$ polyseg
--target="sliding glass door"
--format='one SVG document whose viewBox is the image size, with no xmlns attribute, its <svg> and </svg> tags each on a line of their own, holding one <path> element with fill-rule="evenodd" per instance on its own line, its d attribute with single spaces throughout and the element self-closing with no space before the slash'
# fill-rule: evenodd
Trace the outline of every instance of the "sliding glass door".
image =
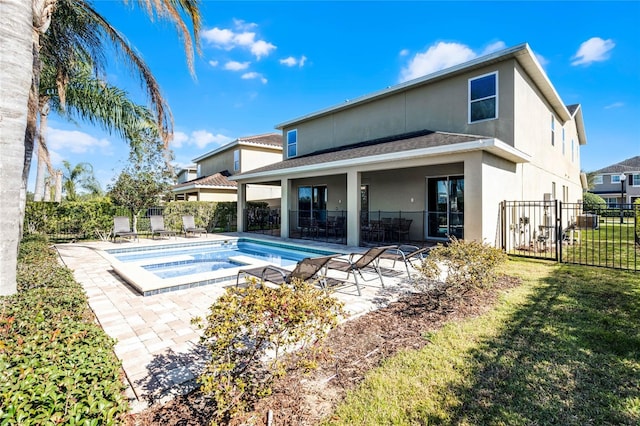
<svg viewBox="0 0 640 426">
<path fill-rule="evenodd" d="M 326 221 L 327 195 L 327 185 L 322 185 L 320 186 L 300 186 L 298 189 L 298 226 L 305 226 L 311 223 L 312 219 L 317 222 L 322 222 Z"/>
<path fill-rule="evenodd" d="M 447 238 L 451 236 L 461 239 L 464 237 L 464 177 L 460 176 L 450 177 L 427 178 L 427 238 Z"/>
</svg>

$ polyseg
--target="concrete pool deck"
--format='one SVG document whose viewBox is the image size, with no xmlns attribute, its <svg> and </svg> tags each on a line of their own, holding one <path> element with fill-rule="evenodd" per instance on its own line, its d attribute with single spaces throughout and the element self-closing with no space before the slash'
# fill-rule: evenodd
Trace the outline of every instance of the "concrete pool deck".
<svg viewBox="0 0 640 426">
<path fill-rule="evenodd" d="M 124 246 L 147 245 L 191 241 L 195 238 L 180 238 L 164 240 L 141 239 L 137 242 L 126 243 L 96 242 L 57 244 L 56 248 L 63 263 L 73 271 L 75 278 L 83 287 L 98 321 L 107 334 L 116 340 L 115 353 L 122 363 L 128 386 L 127 392 L 133 412 L 137 412 L 156 402 L 164 402 L 179 394 L 183 394 L 197 387 L 196 378 L 206 362 L 206 352 L 200 344 L 201 331 L 190 322 L 193 317 L 205 318 L 212 303 L 225 291 L 223 286 L 235 284 L 235 280 L 229 282 L 173 291 L 145 297 L 135 290 L 114 272 L 108 259 L 101 254 L 103 250 Z M 358 296 L 355 286 L 344 287 L 333 294 L 345 303 L 345 307 L 352 318 L 383 306 L 396 299 L 410 289 L 404 265 L 400 265 L 385 275 L 385 288 L 381 288 L 376 280 L 373 286 L 362 286 L 362 296 Z M 363 247 L 351 247 L 298 240 L 285 240 L 253 234 L 211 234 L 200 239 L 227 239 L 231 237 L 243 237 L 308 245 L 315 248 L 333 250 L 337 252 L 363 252 Z M 383 264 L 388 271 L 392 264 Z"/>
</svg>

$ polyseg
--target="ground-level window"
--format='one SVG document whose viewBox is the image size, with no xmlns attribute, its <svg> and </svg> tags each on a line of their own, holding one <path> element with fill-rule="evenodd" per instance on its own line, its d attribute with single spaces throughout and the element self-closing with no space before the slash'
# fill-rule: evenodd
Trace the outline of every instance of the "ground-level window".
<svg viewBox="0 0 640 426">
<path fill-rule="evenodd" d="M 297 156 L 297 129 L 295 129 L 287 132 L 287 157 L 290 158 Z"/>
<path fill-rule="evenodd" d="M 620 198 L 608 197 L 604 197 L 604 199 L 606 202 L 608 207 L 613 208 L 618 207 L 619 199 Z"/>
<path fill-rule="evenodd" d="M 326 185 L 320 185 L 316 186 L 302 186 L 298 187 L 298 226 L 308 226 L 314 221 L 322 222 L 326 221 L 327 211 L 327 205 L 328 193 Z"/>
<path fill-rule="evenodd" d="M 498 90 L 497 86 L 498 78 L 498 72 L 489 74 L 474 78 L 469 80 L 469 85 L 468 89 L 469 95 L 469 122 L 472 123 L 485 120 L 496 119 L 498 116 Z"/>
</svg>

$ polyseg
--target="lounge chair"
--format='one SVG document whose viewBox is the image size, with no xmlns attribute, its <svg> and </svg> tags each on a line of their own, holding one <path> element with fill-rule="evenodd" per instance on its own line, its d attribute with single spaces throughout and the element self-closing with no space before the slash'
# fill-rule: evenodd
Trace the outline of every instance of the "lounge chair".
<svg viewBox="0 0 640 426">
<path fill-rule="evenodd" d="M 157 215 L 151 215 L 150 218 L 150 223 L 152 238 L 156 235 L 162 236 L 166 236 L 168 237 L 173 235 L 175 238 L 176 234 L 174 231 L 165 229 L 164 223 L 163 216 Z"/>
<path fill-rule="evenodd" d="M 183 226 L 183 232 L 186 238 L 189 233 L 194 234 L 199 234 L 199 235 L 203 234 L 207 235 L 207 230 L 203 228 L 196 227 L 195 220 L 193 215 L 182 216 Z"/>
<path fill-rule="evenodd" d="M 335 270 L 347 272 L 347 280 L 352 272 L 353 273 L 356 286 L 358 291 L 358 295 L 362 295 L 358 279 L 358 275 L 365 281 L 371 281 L 364 278 L 362 272 L 367 269 L 372 269 L 377 275 L 383 288 L 384 284 L 382 273 L 379 264 L 380 256 L 388 250 L 397 248 L 397 246 L 382 246 L 371 248 L 364 253 L 351 253 L 347 259 L 340 258 L 332 259 L 327 266 L 329 270 Z"/>
<path fill-rule="evenodd" d="M 304 281 L 315 279 L 319 281 L 321 286 L 325 287 L 324 277 L 327 263 L 338 255 L 331 255 L 311 258 L 305 258 L 297 263 L 296 267 L 291 271 L 272 265 L 240 270 L 237 275 L 236 286 L 239 285 L 240 276 L 253 276 L 261 279 L 261 283 L 270 283 L 278 285 L 291 284 L 293 279 L 298 279 Z"/>
<path fill-rule="evenodd" d="M 414 262 L 421 263 L 431 249 L 431 247 L 425 247 L 421 248 L 411 245 L 401 245 L 396 248 L 388 250 L 380 256 L 383 259 L 393 260 L 393 267 L 395 267 L 397 261 L 402 261 L 405 265 L 408 277 L 411 278 L 410 267 L 416 268 Z"/>
<path fill-rule="evenodd" d="M 114 216 L 113 242 L 117 242 L 117 237 L 126 238 L 133 237 L 134 241 L 138 239 L 138 234 L 131 229 L 130 224 L 129 217 L 125 216 Z"/>
</svg>

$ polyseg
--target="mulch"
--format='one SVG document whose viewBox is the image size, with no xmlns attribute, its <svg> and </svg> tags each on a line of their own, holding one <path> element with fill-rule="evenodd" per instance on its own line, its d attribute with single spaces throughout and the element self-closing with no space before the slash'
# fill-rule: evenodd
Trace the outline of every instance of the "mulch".
<svg viewBox="0 0 640 426">
<path fill-rule="evenodd" d="M 491 309 L 495 304 L 501 291 L 517 286 L 520 282 L 516 278 L 504 276 L 492 288 L 467 293 L 462 300 L 435 303 L 424 294 L 412 294 L 382 308 L 341 324 L 328 334 L 325 345 L 329 350 L 324 358 L 318 359 L 318 368 L 311 373 L 292 370 L 285 376 L 276 380 L 272 387 L 273 394 L 256 402 L 252 412 L 233 421 L 232 425 L 248 424 L 267 425 L 269 417 L 274 425 L 314 425 L 331 415 L 335 406 L 343 399 L 347 391 L 354 389 L 363 379 L 368 371 L 380 365 L 383 360 L 402 350 L 418 350 L 429 343 L 425 335 L 441 328 L 445 323 L 479 316 Z M 128 418 L 128 424 L 137 426 L 160 425 L 192 426 L 209 425 L 212 417 L 213 407 L 200 392 L 195 391 L 160 406 L 154 406 Z"/>
</svg>

